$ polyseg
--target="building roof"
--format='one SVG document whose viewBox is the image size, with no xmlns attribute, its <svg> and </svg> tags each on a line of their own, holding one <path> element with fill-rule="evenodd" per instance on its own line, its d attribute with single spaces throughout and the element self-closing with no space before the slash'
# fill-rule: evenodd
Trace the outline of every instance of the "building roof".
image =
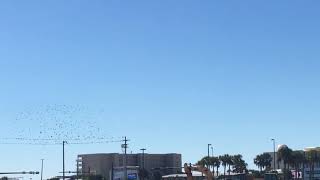
<svg viewBox="0 0 320 180">
<path fill-rule="evenodd" d="M 91 154 L 80 154 L 77 156 L 87 156 L 102 155 L 125 155 L 122 153 L 93 153 Z M 160 154 L 162 153 L 157 154 L 149 153 L 144 153 L 145 156 L 146 155 L 182 155 L 178 153 L 166 153 Z M 142 155 L 143 153 L 132 153 L 134 154 L 129 153 L 126 155 L 130 156 L 128 155 Z"/>
</svg>

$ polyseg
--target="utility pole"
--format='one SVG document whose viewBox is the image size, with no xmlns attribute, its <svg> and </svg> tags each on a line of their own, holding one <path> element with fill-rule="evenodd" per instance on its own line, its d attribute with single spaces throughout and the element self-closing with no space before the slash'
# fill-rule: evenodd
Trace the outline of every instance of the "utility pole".
<svg viewBox="0 0 320 180">
<path fill-rule="evenodd" d="M 273 157 L 274 165 L 274 172 L 276 169 L 276 152 L 275 143 L 275 139 L 270 139 L 273 141 L 273 145 L 274 159 Z"/>
<path fill-rule="evenodd" d="M 68 142 L 64 141 L 63 140 L 62 146 L 63 144 L 63 180 L 65 180 L 65 144 Z"/>
<path fill-rule="evenodd" d="M 41 180 L 43 180 L 43 163 L 44 159 L 41 159 Z"/>
<path fill-rule="evenodd" d="M 129 141 L 125 135 L 124 142 L 124 144 L 122 145 L 125 150 L 124 164 L 125 168 L 124 166 L 124 171 L 125 177 L 124 175 L 125 180 L 127 180 L 127 153 L 128 143 L 127 142 Z"/>
</svg>

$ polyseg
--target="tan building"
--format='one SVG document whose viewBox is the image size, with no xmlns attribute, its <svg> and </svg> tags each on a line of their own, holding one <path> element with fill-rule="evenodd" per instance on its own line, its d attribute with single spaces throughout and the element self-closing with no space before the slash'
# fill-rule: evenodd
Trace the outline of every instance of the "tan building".
<svg viewBox="0 0 320 180">
<path fill-rule="evenodd" d="M 149 171 L 151 177 L 153 172 L 157 171 L 157 173 L 161 173 L 161 175 L 165 175 L 179 173 L 181 172 L 181 168 L 176 167 L 182 167 L 182 163 L 181 154 L 172 153 L 168 154 L 149 154 L 145 153 L 143 158 L 143 154 L 127 154 L 127 166 L 136 166 L 143 167 L 143 160 L 144 158 L 144 165 L 145 169 Z M 112 167 L 120 167 L 124 166 L 124 154 L 112 153 L 103 153 L 99 154 L 86 154 L 78 155 L 78 167 L 79 174 L 89 174 L 102 175 L 106 180 L 110 180 L 110 174 L 112 170 Z"/>
</svg>

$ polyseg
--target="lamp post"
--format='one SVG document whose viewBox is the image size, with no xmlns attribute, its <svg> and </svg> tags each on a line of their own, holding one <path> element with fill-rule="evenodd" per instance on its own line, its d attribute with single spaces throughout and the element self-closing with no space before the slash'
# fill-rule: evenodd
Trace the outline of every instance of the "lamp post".
<svg viewBox="0 0 320 180">
<path fill-rule="evenodd" d="M 208 159 L 210 156 L 210 146 L 213 144 L 208 144 L 208 149 L 207 147 L 208 153 Z"/>
<path fill-rule="evenodd" d="M 143 170 L 142 180 L 144 180 L 145 172 L 145 153 L 144 153 L 146 149 L 147 148 L 144 148 L 140 149 L 142 152 L 142 172 Z"/>
<path fill-rule="evenodd" d="M 272 142 L 273 140 L 273 145 L 274 159 L 273 157 L 274 164 L 274 168 L 272 169 L 276 170 L 276 152 L 275 143 L 275 139 L 271 139 Z"/>
<path fill-rule="evenodd" d="M 63 160 L 62 164 L 63 168 L 63 180 L 65 180 L 65 144 L 68 142 L 64 141 L 62 142 L 63 148 Z"/>
<path fill-rule="evenodd" d="M 41 159 L 41 180 L 43 179 L 43 163 L 44 159 Z"/>
</svg>

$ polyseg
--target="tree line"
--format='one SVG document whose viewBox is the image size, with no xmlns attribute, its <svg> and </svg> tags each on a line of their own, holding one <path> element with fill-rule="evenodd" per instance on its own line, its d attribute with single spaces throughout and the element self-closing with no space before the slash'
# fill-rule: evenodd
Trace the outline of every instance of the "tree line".
<svg viewBox="0 0 320 180">
<path fill-rule="evenodd" d="M 272 170 L 273 156 L 269 153 L 263 153 L 256 156 L 253 161 L 260 171 L 260 176 L 267 172 L 272 172 L 276 169 L 280 169 L 280 164 L 285 179 L 302 178 L 306 176 L 304 173 L 306 168 L 308 168 L 308 177 L 313 180 L 315 176 L 315 168 L 320 165 L 320 151 L 313 149 L 306 151 L 295 151 L 284 145 L 279 148 L 277 152 L 276 167 Z M 206 156 L 199 160 L 196 164 L 207 167 L 213 172 L 214 176 L 230 176 L 232 172 L 238 174 L 243 173 L 254 172 L 254 170 L 247 170 L 247 163 L 243 160 L 243 156 L 241 154 L 233 155 L 225 154 L 223 155 L 214 157 L 210 157 Z M 219 173 L 222 168 L 222 174 Z M 296 172 L 295 173 L 293 177 L 292 172 Z"/>
<path fill-rule="evenodd" d="M 247 168 L 247 164 L 243 159 L 242 155 L 238 154 L 236 155 L 231 155 L 227 154 L 223 155 L 215 157 L 207 157 L 209 156 L 204 157 L 196 163 L 199 165 L 209 167 L 207 168 L 212 169 L 213 174 L 216 176 L 221 176 L 221 174 L 219 174 L 219 169 L 220 167 L 223 168 L 223 176 L 227 176 L 226 175 L 227 172 L 229 176 L 232 173 L 246 173 L 248 172 Z"/>
<path fill-rule="evenodd" d="M 315 171 L 315 166 L 320 163 L 320 152 L 314 149 L 312 149 L 308 151 L 295 151 L 288 147 L 284 145 L 285 146 L 280 147 L 277 152 L 277 169 L 279 169 L 281 161 L 283 164 L 282 171 L 287 178 L 288 179 L 293 179 L 291 171 L 293 170 L 295 173 L 295 177 L 298 178 L 304 178 L 305 176 L 304 171 L 305 173 L 305 168 L 309 167 L 309 177 L 310 179 L 314 179 Z M 271 164 L 273 160 L 272 156 L 268 153 L 264 153 L 256 156 L 254 160 L 254 163 L 260 168 L 260 172 L 265 171 L 270 171 L 271 169 Z"/>
</svg>

